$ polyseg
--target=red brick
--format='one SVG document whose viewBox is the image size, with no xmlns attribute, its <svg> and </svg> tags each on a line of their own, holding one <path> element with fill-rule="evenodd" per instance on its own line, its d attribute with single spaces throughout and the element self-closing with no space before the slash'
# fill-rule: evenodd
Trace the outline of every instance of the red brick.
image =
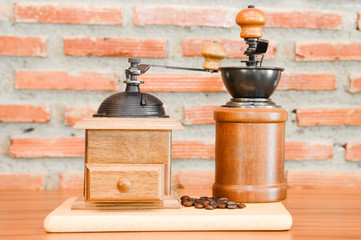
<svg viewBox="0 0 361 240">
<path fill-rule="evenodd" d="M 203 46 L 211 41 L 216 40 L 222 44 L 226 50 L 228 54 L 227 58 L 248 58 L 244 54 L 245 49 L 246 51 L 247 46 L 243 40 L 239 39 L 240 40 L 220 39 L 200 39 L 190 38 L 186 38 L 182 40 L 183 56 L 190 57 L 198 57 L 202 56 L 201 54 L 201 50 Z M 265 59 L 272 59 L 276 58 L 277 52 L 276 43 L 271 43 L 266 54 L 265 55 Z"/>
<path fill-rule="evenodd" d="M 285 160 L 296 160 L 319 159 L 329 159 L 333 157 L 333 145 L 332 141 L 323 141 L 319 142 L 311 141 L 288 141 L 285 145 Z M 180 140 L 173 140 L 172 151 L 172 159 L 215 159 L 215 147 L 213 139 L 205 140 L 195 140 L 184 139 Z"/>
<path fill-rule="evenodd" d="M 229 8 L 215 7 L 196 7 L 169 5 L 158 6 L 148 5 L 139 5 L 134 8 L 134 25 L 166 25 L 189 26 L 196 26 L 219 27 L 228 28 L 232 27 L 234 20 L 234 9 Z"/>
<path fill-rule="evenodd" d="M 330 108 L 312 108 L 308 109 L 299 108 L 297 111 L 297 118 L 299 126 L 306 126 L 329 125 L 361 125 L 361 108 L 336 108 L 338 109 Z M 220 106 L 192 106 L 190 107 L 184 107 L 184 122 L 186 125 L 209 124 L 214 124 L 213 116 L 214 110 Z"/>
<path fill-rule="evenodd" d="M 47 55 L 47 47 L 46 38 L 40 37 L 30 37 L 8 36 L 0 36 L 0 55 L 15 56 L 23 56 L 42 57 L 46 57 Z"/>
<path fill-rule="evenodd" d="M 349 75 L 349 91 L 353 93 L 361 93 L 361 73 L 353 73 Z"/>
<path fill-rule="evenodd" d="M 361 61 L 361 42 L 328 42 L 310 43 L 296 42 L 295 49 L 295 60 L 298 61 Z"/>
<path fill-rule="evenodd" d="M 167 58 L 167 44 L 165 40 L 154 39 L 130 38 L 118 38 L 96 37 L 85 37 L 69 36 L 65 36 L 63 41 L 64 49 L 64 54 L 71 56 L 90 56 L 113 57 L 127 57 L 150 58 Z"/>
<path fill-rule="evenodd" d="M 361 30 L 361 15 L 360 11 L 357 15 L 357 20 L 356 24 L 357 26 L 357 30 Z"/>
<path fill-rule="evenodd" d="M 85 148 L 85 142 L 84 138 L 76 137 L 66 137 L 62 138 L 10 138 L 10 144 L 9 153 L 11 157 L 22 158 L 30 158 L 53 157 L 80 157 L 84 156 Z"/>
<path fill-rule="evenodd" d="M 75 189 L 83 189 L 84 177 L 84 176 L 83 172 L 61 172 L 60 175 L 60 190 Z"/>
<path fill-rule="evenodd" d="M 347 142 L 346 147 L 346 160 L 351 161 L 361 161 L 361 142 Z"/>
<path fill-rule="evenodd" d="M 322 142 L 306 141 L 308 142 L 300 141 L 287 141 L 285 144 L 285 159 L 288 160 L 294 160 L 317 159 L 329 159 L 333 157 L 333 145 L 332 141 Z"/>
<path fill-rule="evenodd" d="M 265 27 L 270 28 L 295 28 L 318 29 L 342 29 L 342 18 L 341 14 L 333 12 L 315 11 L 266 11 L 267 21 Z"/>
<path fill-rule="evenodd" d="M 334 90 L 337 88 L 337 84 L 336 75 L 333 73 L 322 73 L 314 74 L 294 73 L 288 74 L 283 74 L 277 87 L 277 90 Z"/>
<path fill-rule="evenodd" d="M 188 107 L 184 108 L 184 123 L 187 125 L 208 124 L 214 124 L 215 122 L 213 118 L 214 110 L 220 107 L 221 106 L 190 106 L 192 107 Z"/>
<path fill-rule="evenodd" d="M 44 188 L 45 175 L 43 174 L 18 173 L 0 173 L 0 190 L 43 190 Z"/>
<path fill-rule="evenodd" d="M 142 91 L 149 92 L 222 92 L 226 91 L 221 78 L 220 74 L 210 73 L 196 73 L 198 74 L 190 73 L 147 73 L 140 76 L 138 80 L 143 80 L 145 83 L 141 87 Z"/>
<path fill-rule="evenodd" d="M 17 2 L 14 6 L 15 22 L 42 23 L 50 23 L 73 24 L 103 24 L 122 25 L 122 11 L 121 7 L 115 6 L 94 5 L 88 4 L 77 4 L 69 3 L 71 4 L 55 3 L 56 2 L 50 3 L 45 2 L 41 3 L 31 2 Z"/>
<path fill-rule="evenodd" d="M 78 121 L 86 117 L 88 117 L 97 112 L 97 108 L 89 106 L 69 106 L 66 108 L 65 115 L 65 124 L 68 125 L 73 125 Z"/>
<path fill-rule="evenodd" d="M 23 105 L 7 104 L 3 104 L 1 105 L 0 106 L 0 122 L 31 122 L 42 123 L 49 122 L 50 120 L 49 106 L 47 105 Z"/>
<path fill-rule="evenodd" d="M 302 170 L 287 170 L 287 184 L 288 188 L 301 189 L 361 189 L 361 172 L 351 172 L 329 171 L 324 171 Z"/>
<path fill-rule="evenodd" d="M 185 140 L 173 140 L 172 143 L 172 158 L 175 159 L 214 159 L 215 157 L 215 149 L 214 140 L 189 140 L 183 139 Z"/>
<path fill-rule="evenodd" d="M 306 109 L 300 108 L 296 110 L 298 125 L 301 126 L 309 126 L 330 125 L 361 125 L 361 108 L 314 108 Z"/>
<path fill-rule="evenodd" d="M 16 71 L 15 78 L 15 84 L 17 89 L 30 89 L 53 90 L 78 90 L 101 91 L 117 91 L 118 79 L 117 73 L 109 73 L 87 72 L 75 72 L 53 71 L 43 71 L 25 70 Z"/>
<path fill-rule="evenodd" d="M 214 170 L 190 170 L 188 171 L 179 171 L 176 176 L 178 188 L 193 189 L 201 189 L 212 188 L 213 184 L 215 181 L 215 174 Z"/>
</svg>

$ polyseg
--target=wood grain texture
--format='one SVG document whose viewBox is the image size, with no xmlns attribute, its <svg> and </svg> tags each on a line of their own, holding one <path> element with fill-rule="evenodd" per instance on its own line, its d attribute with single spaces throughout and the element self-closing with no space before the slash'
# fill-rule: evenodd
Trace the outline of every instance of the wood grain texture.
<svg viewBox="0 0 361 240">
<path fill-rule="evenodd" d="M 149 131 L 125 130 L 87 130 L 87 148 L 86 163 L 98 163 L 109 164 L 113 163 L 126 164 L 139 164 L 143 163 L 148 164 L 155 163 L 153 164 L 168 163 L 169 161 L 170 131 L 157 131 L 153 130 Z"/>
<path fill-rule="evenodd" d="M 178 239 L 202 239 L 215 240 L 219 239 L 236 240 L 242 239 L 253 240 L 289 240 L 293 239 L 302 240 L 320 240 L 331 239 L 335 240 L 358 239 L 361 235 L 360 223 L 361 207 L 361 190 L 349 189 L 289 189 L 287 198 L 283 203 L 292 215 L 293 219 L 293 227 L 288 231 L 278 231 L 274 232 L 264 231 L 259 232 L 251 231 L 202 231 L 182 232 L 178 231 L 170 232 L 133 232 L 85 233 L 49 234 L 44 231 L 43 226 L 44 218 L 64 201 L 70 197 L 81 195 L 81 190 L 45 191 L 0 191 L 0 237 L 9 240 L 36 240 L 40 239 L 53 240 L 76 240 L 80 239 L 95 240 L 104 239 L 108 240 L 153 239 L 161 240 Z M 206 189 L 185 189 L 179 190 L 180 195 L 188 195 L 198 197 L 211 195 L 211 188 Z"/>
<path fill-rule="evenodd" d="M 123 232 L 132 231 L 200 231 L 208 230 L 210 231 L 229 230 L 288 230 L 292 224 L 292 217 L 280 202 L 275 203 L 247 204 L 247 208 L 230 210 L 231 209 L 218 209 L 214 211 L 199 210 L 193 207 L 185 207 L 178 209 L 159 209 L 145 210 L 141 209 L 129 210 L 123 210 L 120 212 L 83 210 L 71 211 L 71 207 L 76 198 L 73 197 L 67 200 L 47 216 L 44 222 L 44 229 L 49 232 L 100 232 L 119 231 Z"/>
<path fill-rule="evenodd" d="M 85 195 L 87 201 L 96 201 L 100 202 L 117 201 L 129 202 L 134 201 L 144 201 L 146 202 L 159 201 L 163 200 L 164 192 L 163 165 L 161 164 L 105 164 L 107 165 L 99 164 L 86 164 L 88 178 L 87 179 L 87 187 Z M 131 185 L 128 192 L 120 192 L 117 186 L 119 179 L 127 179 Z"/>
<path fill-rule="evenodd" d="M 183 129 L 182 125 L 176 120 L 171 118 L 119 118 L 87 117 L 77 122 L 74 126 L 75 129 L 135 129 L 142 130 L 140 129 L 157 130 L 179 130 Z"/>
<path fill-rule="evenodd" d="M 352 172 L 330 171 L 325 171 L 303 170 L 287 170 L 287 184 L 288 188 L 305 189 L 361 189 L 361 172 Z"/>
<path fill-rule="evenodd" d="M 226 56 L 227 58 L 227 52 L 223 46 L 216 41 L 214 41 L 204 45 L 201 50 L 201 53 L 205 60 L 203 67 L 205 69 L 217 71 L 221 66 L 221 62 Z"/>
<path fill-rule="evenodd" d="M 125 210 L 134 209 L 132 210 L 139 209 L 158 209 L 162 208 L 171 209 L 178 209 L 182 207 L 179 195 L 174 188 L 172 192 L 169 196 L 164 196 L 163 201 L 151 202 L 94 202 L 90 202 L 84 200 L 83 196 L 77 198 L 70 209 L 74 210 Z"/>
<path fill-rule="evenodd" d="M 240 26 L 242 30 L 240 34 L 241 38 L 261 38 L 263 35 L 262 28 L 266 23 L 266 15 L 262 10 L 255 8 L 246 8 L 239 12 L 236 17 L 236 24 Z"/>
<path fill-rule="evenodd" d="M 234 201 L 243 202 L 272 202 L 282 200 L 286 198 L 286 187 L 284 175 L 285 123 L 287 119 L 287 112 L 282 109 L 242 109 L 220 108 L 215 111 L 216 129 L 216 161 L 215 182 L 213 186 L 213 195 L 220 197 L 226 196 Z"/>
</svg>

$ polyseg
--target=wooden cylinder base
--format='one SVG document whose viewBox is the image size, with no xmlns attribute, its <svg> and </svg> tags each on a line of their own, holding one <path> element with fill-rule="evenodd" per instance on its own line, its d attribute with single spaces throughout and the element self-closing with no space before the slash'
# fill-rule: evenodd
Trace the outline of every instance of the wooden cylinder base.
<svg viewBox="0 0 361 240">
<path fill-rule="evenodd" d="M 280 201 L 286 199 L 286 186 L 284 176 L 284 154 L 285 132 L 285 125 L 288 115 L 286 111 L 280 108 L 232 108 L 220 107 L 215 111 L 214 116 L 216 123 L 216 159 L 215 182 L 213 186 L 213 196 L 222 197 L 227 197 L 233 201 L 251 203 Z"/>
</svg>

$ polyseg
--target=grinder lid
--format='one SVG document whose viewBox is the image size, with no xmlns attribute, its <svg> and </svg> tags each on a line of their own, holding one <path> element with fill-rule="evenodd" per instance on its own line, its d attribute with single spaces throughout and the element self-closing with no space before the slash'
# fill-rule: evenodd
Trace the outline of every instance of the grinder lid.
<svg viewBox="0 0 361 240">
<path fill-rule="evenodd" d="M 145 72 L 147 70 L 141 68 L 137 65 L 140 63 L 140 59 L 129 58 L 130 67 L 125 70 L 126 76 L 126 81 L 123 81 L 127 84 L 126 87 L 125 92 L 116 93 L 110 96 L 103 101 L 98 110 L 96 115 L 95 113 L 92 117 L 103 117 L 126 118 L 165 118 L 169 117 L 165 114 L 162 101 L 156 97 L 152 95 L 145 93 L 140 92 L 139 84 L 144 83 L 137 80 L 137 76 Z"/>
<path fill-rule="evenodd" d="M 130 118 L 161 118 L 168 117 L 165 112 L 162 101 L 156 97 L 146 93 L 138 92 L 119 92 L 121 93 L 116 93 L 110 96 L 103 101 L 94 117 L 107 117 Z"/>
</svg>

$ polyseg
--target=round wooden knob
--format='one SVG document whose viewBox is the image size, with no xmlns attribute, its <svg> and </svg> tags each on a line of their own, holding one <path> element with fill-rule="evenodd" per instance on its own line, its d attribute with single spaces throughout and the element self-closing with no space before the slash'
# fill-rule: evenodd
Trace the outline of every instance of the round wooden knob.
<svg viewBox="0 0 361 240">
<path fill-rule="evenodd" d="M 227 56 L 227 52 L 223 46 L 216 41 L 213 41 L 203 46 L 201 50 L 201 53 L 205 60 L 203 67 L 205 69 L 217 71 L 221 66 L 221 61 Z"/>
<path fill-rule="evenodd" d="M 240 33 L 241 38 L 261 38 L 263 34 L 262 29 L 263 25 L 265 25 L 266 21 L 266 16 L 264 12 L 259 9 L 255 8 L 251 5 L 246 9 L 244 9 L 237 14 L 236 18 L 236 22 L 241 28 L 241 35 Z"/>
<path fill-rule="evenodd" d="M 125 193 L 129 191 L 131 187 L 131 182 L 127 179 L 119 179 L 117 183 L 117 187 L 120 192 Z"/>
</svg>

